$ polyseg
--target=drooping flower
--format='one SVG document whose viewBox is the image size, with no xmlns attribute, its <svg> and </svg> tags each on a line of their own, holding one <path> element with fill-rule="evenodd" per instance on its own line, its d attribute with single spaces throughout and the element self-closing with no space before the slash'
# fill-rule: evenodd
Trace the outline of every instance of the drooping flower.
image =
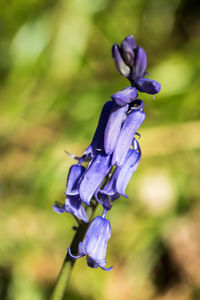
<svg viewBox="0 0 200 300">
<path fill-rule="evenodd" d="M 60 213 L 60 214 L 64 212 L 71 213 L 74 217 L 78 218 L 87 223 L 88 221 L 88 217 L 86 212 L 83 206 L 82 207 L 82 202 L 79 195 L 79 190 L 78 190 L 80 178 L 81 178 L 85 171 L 85 168 L 79 164 L 81 161 L 76 165 L 72 165 L 69 171 L 69 172 L 66 185 L 67 188 L 65 194 L 66 194 L 65 203 L 64 205 L 56 204 L 53 205 L 53 210 L 58 213 Z"/>
<path fill-rule="evenodd" d="M 136 132 L 143 122 L 145 118 L 145 114 L 142 109 L 135 110 L 133 109 L 128 115 L 122 127 L 113 153 L 112 162 L 113 165 L 122 166 L 124 163 L 129 149 L 133 140 L 133 138 Z"/>
<path fill-rule="evenodd" d="M 128 104 L 122 107 L 114 103 L 113 106 L 112 110 L 109 117 L 105 130 L 104 139 L 104 146 L 105 152 L 107 155 L 111 155 L 113 152 L 119 135 L 121 128 L 122 124 L 124 121 L 126 117 L 126 114 L 128 110 Z"/>
<path fill-rule="evenodd" d="M 60 214 L 65 212 L 70 213 L 75 217 L 81 220 L 86 223 L 88 222 L 88 217 L 86 212 L 83 206 L 82 207 L 82 202 L 79 196 L 66 196 L 65 203 L 65 204 L 61 206 L 57 204 L 54 204 L 53 206 L 53 210 L 58 213 L 60 213 Z"/>
<path fill-rule="evenodd" d="M 98 188 L 99 188 L 105 177 L 109 172 L 111 168 L 111 156 L 107 155 L 103 153 L 98 153 L 92 160 L 89 164 L 87 169 L 82 177 L 79 188 L 79 194 L 82 201 L 87 205 L 89 205 L 92 197 L 97 189 Z"/>
<path fill-rule="evenodd" d="M 88 267 L 95 268 L 99 267 L 104 270 L 107 271 L 111 270 L 114 267 L 106 268 L 105 269 L 106 262 L 105 258 L 107 249 L 107 243 L 111 236 L 111 228 L 109 220 L 99 216 L 97 216 L 91 223 L 86 233 L 85 237 L 83 241 L 79 243 L 78 251 L 79 255 L 77 256 L 72 254 L 70 248 L 68 250 L 69 255 L 73 258 L 76 259 L 86 255 Z"/>
<path fill-rule="evenodd" d="M 135 138 L 133 141 L 133 149 L 129 149 L 127 154 L 126 159 L 123 165 L 119 167 L 116 167 L 113 174 L 111 178 L 104 187 L 103 189 L 99 189 L 96 193 L 95 196 L 97 201 L 101 203 L 102 205 L 108 209 L 109 209 L 110 205 L 110 202 L 111 202 L 117 199 L 122 195 L 127 198 L 129 197 L 125 194 L 125 190 L 132 176 L 136 170 L 139 164 L 141 153 L 140 147 L 138 142 Z M 109 197 L 110 199 L 111 201 L 109 201 Z"/>
<path fill-rule="evenodd" d="M 66 187 L 67 187 L 65 194 L 68 195 L 78 195 L 78 187 L 79 181 L 81 177 L 85 171 L 85 167 L 82 166 L 78 164 L 76 165 L 72 165 L 69 171 Z"/>
</svg>

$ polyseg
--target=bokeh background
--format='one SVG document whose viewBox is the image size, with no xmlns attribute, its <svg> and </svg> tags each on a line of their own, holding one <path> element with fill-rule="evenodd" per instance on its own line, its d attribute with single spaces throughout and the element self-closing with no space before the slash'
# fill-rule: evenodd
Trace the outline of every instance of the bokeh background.
<svg viewBox="0 0 200 300">
<path fill-rule="evenodd" d="M 143 158 L 127 189 L 130 198 L 116 201 L 109 215 L 112 226 L 112 237 L 109 243 L 107 256 L 108 266 L 114 265 L 114 269 L 109 273 L 88 268 L 83 257 L 75 265 L 65 299 L 118 300 L 132 299 L 143 300 L 200 300 L 200 206 L 199 173 L 200 123 L 198 119 L 200 112 L 200 2 L 196 0 L 126 0 L 14 0 L 6 1 L 0 0 L 0 9 L 0 142 L 0 300 L 42 300 L 48 298 L 62 264 L 66 249 L 72 239 L 75 222 L 69 214 L 58 215 L 51 210 L 54 201 L 64 201 L 64 195 L 67 173 L 73 160 L 65 154 L 65 150 L 80 155 L 92 138 L 102 106 L 112 94 L 128 85 L 127 81 L 115 70 L 111 55 L 111 44 L 121 41 L 128 34 L 134 35 L 138 43 L 145 48 L 148 56 L 148 69 L 152 78 L 162 83 L 162 90 L 155 100 L 149 95 L 140 95 L 145 101 L 146 120 L 139 131 L 142 136 L 140 140 L 143 153 Z"/>
</svg>

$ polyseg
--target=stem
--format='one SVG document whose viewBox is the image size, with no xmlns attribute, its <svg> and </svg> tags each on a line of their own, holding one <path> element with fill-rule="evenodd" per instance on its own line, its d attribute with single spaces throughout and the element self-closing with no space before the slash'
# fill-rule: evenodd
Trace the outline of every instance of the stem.
<svg viewBox="0 0 200 300">
<path fill-rule="evenodd" d="M 54 289 L 52 293 L 51 300 L 62 300 L 64 296 L 70 276 L 71 272 L 76 260 L 72 259 L 67 253 L 64 260 L 61 270 L 56 282 Z M 78 246 L 80 241 L 82 241 L 92 218 L 95 210 L 98 204 L 96 202 L 94 203 L 92 202 L 90 206 L 86 208 L 89 217 L 89 221 L 88 223 L 84 223 L 82 222 L 77 229 L 70 246 L 71 251 L 74 255 L 78 254 Z"/>
</svg>

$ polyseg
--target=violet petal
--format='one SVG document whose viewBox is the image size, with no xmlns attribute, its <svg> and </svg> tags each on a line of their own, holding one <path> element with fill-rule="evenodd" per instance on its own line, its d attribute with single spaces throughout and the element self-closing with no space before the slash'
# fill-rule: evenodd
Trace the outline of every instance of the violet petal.
<svg viewBox="0 0 200 300">
<path fill-rule="evenodd" d="M 109 155 L 113 153 L 121 128 L 122 124 L 123 123 L 126 116 L 126 112 L 128 111 L 128 104 L 122 107 L 116 104 L 114 104 L 108 120 L 108 122 L 105 130 L 104 141 L 104 148 L 107 155 Z"/>
<path fill-rule="evenodd" d="M 115 148 L 114 153 L 113 151 L 112 165 L 117 164 L 115 165 L 120 166 L 124 164 L 127 154 L 132 142 L 134 136 L 136 132 L 145 119 L 145 114 L 142 110 L 132 110 L 128 115 L 123 125 L 118 138 Z"/>
<path fill-rule="evenodd" d="M 137 89 L 134 87 L 127 87 L 122 90 L 116 93 L 111 96 L 112 100 L 118 105 L 120 106 L 124 106 L 124 105 L 128 104 L 137 98 Z"/>
<path fill-rule="evenodd" d="M 79 165 L 72 165 L 69 171 L 68 177 L 67 180 L 67 187 L 66 194 L 69 195 L 78 195 L 78 183 L 81 177 L 85 171 L 85 168 L 83 166 Z"/>
<path fill-rule="evenodd" d="M 146 78 L 141 78 L 137 79 L 135 83 L 137 88 L 139 91 L 144 92 L 150 94 L 154 94 L 159 93 L 161 88 L 161 84 L 158 82 L 154 80 Z"/>
<path fill-rule="evenodd" d="M 120 73 L 123 76 L 128 77 L 130 73 L 130 68 L 127 66 L 122 58 L 119 47 L 117 44 L 114 44 L 112 48 L 112 54 L 115 65 L 117 69 Z"/>
<path fill-rule="evenodd" d="M 105 177 L 109 172 L 111 167 L 111 157 L 101 153 L 97 155 L 96 155 L 90 163 L 87 169 L 84 174 L 81 182 L 80 183 L 79 192 L 81 200 L 86 204 L 89 205 L 92 197 L 97 189 L 103 181 Z"/>
<path fill-rule="evenodd" d="M 101 113 L 97 127 L 91 143 L 87 148 L 84 153 L 84 154 L 89 155 L 90 153 L 92 157 L 100 151 L 104 150 L 104 134 L 105 130 L 108 120 L 110 114 L 114 104 L 113 101 L 109 101 L 105 103 L 101 112 Z"/>
<path fill-rule="evenodd" d="M 137 53 L 136 58 L 135 67 L 131 76 L 133 81 L 134 80 L 135 80 L 143 76 L 144 76 L 145 71 L 147 66 L 147 57 L 145 52 L 143 48 L 139 46 L 137 49 Z"/>
</svg>

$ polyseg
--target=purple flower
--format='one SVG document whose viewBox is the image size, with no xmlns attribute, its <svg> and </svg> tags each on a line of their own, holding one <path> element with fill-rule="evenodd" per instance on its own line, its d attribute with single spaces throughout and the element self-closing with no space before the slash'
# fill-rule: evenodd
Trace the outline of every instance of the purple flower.
<svg viewBox="0 0 200 300">
<path fill-rule="evenodd" d="M 87 223 L 88 221 L 88 217 L 84 208 L 83 208 L 81 200 L 79 196 L 66 196 L 65 203 L 65 204 L 61 206 L 56 204 L 53 205 L 53 210 L 58 213 L 60 214 L 64 212 L 71 213 L 74 217 L 78 218 Z"/>
<path fill-rule="evenodd" d="M 109 172 L 111 168 L 111 157 L 106 155 L 102 153 L 99 153 L 99 154 L 95 156 L 89 164 L 87 169 L 82 177 L 79 188 L 79 194 L 81 199 L 85 204 L 89 205 L 92 197 L 97 189 L 98 188 L 99 188 L 105 177 Z"/>
<path fill-rule="evenodd" d="M 98 191 L 95 196 L 96 196 L 96 200 L 102 204 L 102 205 L 108 209 L 110 205 L 109 200 L 109 196 L 111 200 L 112 201 L 117 199 L 122 195 L 127 198 L 129 197 L 125 195 L 125 190 L 132 176 L 136 170 L 139 164 L 141 153 L 140 147 L 138 142 L 134 138 L 133 145 L 133 149 L 129 149 L 124 164 L 121 166 L 116 168 L 110 180 L 109 181 L 102 190 L 100 188 Z"/>
<path fill-rule="evenodd" d="M 147 57 L 145 51 L 142 47 L 136 45 L 135 40 L 133 36 L 129 35 L 122 42 L 120 48 L 116 43 L 113 47 L 113 57 L 115 65 L 119 72 L 131 82 L 131 85 L 140 91 L 150 94 L 155 94 L 160 91 L 161 85 L 157 82 L 153 80 L 143 77 L 149 72 L 146 72 L 147 64 Z M 130 103 L 128 102 L 123 102 L 127 100 L 123 98 L 122 101 L 116 104 L 123 105 L 123 103 Z"/>
<path fill-rule="evenodd" d="M 146 78 L 140 78 L 136 80 L 135 83 L 136 88 L 140 91 L 143 92 L 150 94 L 154 94 L 159 93 L 161 88 L 161 84 L 158 82 L 154 80 Z"/>
<path fill-rule="evenodd" d="M 136 132 L 143 122 L 145 118 L 145 114 L 142 109 L 136 110 L 133 109 L 128 115 L 123 125 L 118 138 L 113 154 L 112 163 L 112 165 L 117 164 L 115 165 L 120 166 L 124 164 L 127 154 L 133 140 L 134 136 Z"/>
<path fill-rule="evenodd" d="M 128 110 L 128 104 L 122 107 L 114 103 L 113 107 L 108 120 L 107 125 L 105 129 L 104 140 L 104 145 L 105 153 L 108 155 L 112 154 L 115 146 L 121 129 L 122 123 L 123 123 L 126 116 L 126 114 Z"/>
<path fill-rule="evenodd" d="M 83 241 L 79 243 L 78 251 L 79 255 L 77 256 L 73 255 L 70 250 L 70 247 L 68 250 L 69 255 L 74 259 L 79 258 L 86 255 L 88 267 L 95 268 L 99 267 L 106 271 L 110 271 L 113 267 L 107 268 L 105 268 L 106 262 L 105 258 L 107 249 L 107 243 L 111 236 L 111 228 L 109 220 L 99 216 L 97 216 L 91 223 L 86 233 L 85 237 Z"/>
<path fill-rule="evenodd" d="M 103 151 L 104 149 L 104 134 L 107 123 L 112 109 L 114 105 L 113 101 L 109 101 L 104 104 L 99 120 L 94 136 L 90 145 L 87 149 L 86 149 L 84 154 L 89 155 L 90 153 L 92 157 L 100 151 Z"/>
<path fill-rule="evenodd" d="M 117 105 L 122 106 L 126 106 L 124 105 L 128 104 L 137 98 L 137 89 L 134 87 L 127 87 L 122 90 L 116 93 L 111 96 L 112 99 Z"/>
<path fill-rule="evenodd" d="M 85 171 L 85 168 L 82 166 L 78 164 L 76 165 L 72 165 L 69 171 L 68 178 L 67 177 L 67 182 L 66 187 L 67 185 L 66 195 L 78 195 L 78 189 L 79 181 L 81 177 Z"/>
</svg>

